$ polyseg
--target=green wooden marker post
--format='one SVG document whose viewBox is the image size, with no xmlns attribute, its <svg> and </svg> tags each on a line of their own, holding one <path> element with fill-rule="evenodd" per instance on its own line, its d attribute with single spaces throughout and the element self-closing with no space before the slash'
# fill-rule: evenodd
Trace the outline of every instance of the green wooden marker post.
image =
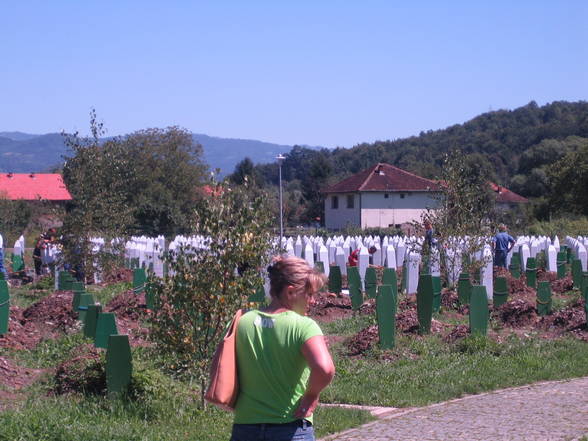
<svg viewBox="0 0 588 441">
<path fill-rule="evenodd" d="M 80 304 L 80 297 L 85 291 L 84 284 L 81 282 L 74 282 L 72 285 L 73 294 L 72 301 L 72 310 L 74 311 L 78 311 L 78 308 Z"/>
<path fill-rule="evenodd" d="M 583 287 L 582 289 L 584 298 L 585 306 L 586 320 L 587 326 L 588 324 L 588 272 L 584 272 L 583 275 Z"/>
<path fill-rule="evenodd" d="M 487 335 L 487 330 L 489 317 L 488 300 L 485 286 L 477 285 L 472 286 L 470 297 L 470 308 L 469 321 L 471 334 Z"/>
<path fill-rule="evenodd" d="M 16 254 L 12 254 L 12 271 L 15 272 L 19 272 L 24 271 L 25 268 L 24 263 L 22 256 Z"/>
<path fill-rule="evenodd" d="M 397 274 L 395 269 L 391 268 L 384 268 L 383 273 L 382 281 L 382 285 L 392 285 L 397 287 Z"/>
<path fill-rule="evenodd" d="M 469 304 L 470 293 L 471 289 L 471 284 L 469 276 L 469 273 L 464 272 L 460 274 L 458 282 L 458 299 L 460 304 L 463 305 Z"/>
<path fill-rule="evenodd" d="M 8 285 L 5 280 L 0 280 L 0 335 L 8 334 L 9 316 L 10 298 L 9 294 Z"/>
<path fill-rule="evenodd" d="M 402 270 L 402 274 L 401 287 L 402 292 L 406 292 L 407 291 L 408 279 L 407 261 L 403 264 Z"/>
<path fill-rule="evenodd" d="M 82 282 L 77 281 L 73 281 L 71 286 L 71 290 L 75 292 L 84 292 L 85 290 L 84 283 Z"/>
<path fill-rule="evenodd" d="M 0 272 L 0 280 L 5 280 L 5 277 L 3 272 Z"/>
<path fill-rule="evenodd" d="M 497 308 L 503 304 L 507 302 L 509 293 L 507 285 L 507 281 L 505 277 L 497 277 L 494 282 L 493 301 L 494 308 Z"/>
<path fill-rule="evenodd" d="M 330 266 L 329 279 L 329 283 L 328 287 L 330 292 L 340 295 L 342 287 L 342 282 L 341 271 L 338 265 Z"/>
<path fill-rule="evenodd" d="M 357 266 L 347 266 L 347 278 L 348 286 L 352 285 L 351 284 L 355 285 L 361 289 L 361 278 L 359 272 L 359 270 Z"/>
<path fill-rule="evenodd" d="M 511 258 L 511 260 L 509 268 L 510 273 L 513 278 L 519 279 L 521 274 L 521 265 L 520 254 L 516 251 Z"/>
<path fill-rule="evenodd" d="M 103 312 L 98 314 L 96 329 L 95 344 L 95 348 L 102 348 L 106 349 L 108 344 L 108 336 L 118 334 L 115 317 L 115 313 L 105 313 Z"/>
<path fill-rule="evenodd" d="M 441 302 L 441 278 L 438 276 L 432 276 L 433 288 L 433 312 L 440 312 Z"/>
<path fill-rule="evenodd" d="M 378 289 L 378 293 L 376 299 L 376 315 L 378 324 L 378 328 L 380 347 L 383 349 L 392 349 L 395 345 L 395 326 L 397 306 L 397 285 L 381 285 Z"/>
<path fill-rule="evenodd" d="M 376 298 L 377 292 L 377 276 L 375 268 L 371 267 L 366 268 L 365 281 L 365 288 L 366 294 L 368 298 Z"/>
<path fill-rule="evenodd" d="M 539 316 L 544 316 L 552 313 L 552 295 L 549 281 L 542 281 L 538 282 L 537 293 L 537 309 Z"/>
<path fill-rule="evenodd" d="M 557 279 L 561 279 L 565 277 L 566 275 L 566 262 L 567 260 L 565 251 L 559 251 L 557 255 Z"/>
<path fill-rule="evenodd" d="M 419 275 L 419 280 L 417 292 L 417 313 L 419 324 L 419 335 L 430 334 L 433 306 L 433 286 L 432 275 Z"/>
<path fill-rule="evenodd" d="M 85 317 L 84 325 L 83 330 L 84 336 L 90 338 L 95 339 L 98 314 L 102 313 L 102 306 L 99 304 L 92 304 L 88 305 Z"/>
<path fill-rule="evenodd" d="M 536 288 L 537 284 L 536 274 L 537 272 L 536 259 L 532 257 L 527 258 L 526 271 L 526 280 L 527 286 L 532 288 Z"/>
<path fill-rule="evenodd" d="M 133 271 L 133 290 L 134 294 L 142 294 L 145 290 L 146 277 L 146 273 L 144 268 L 135 268 Z"/>
<path fill-rule="evenodd" d="M 106 364 L 105 368 L 106 376 L 107 391 L 109 396 L 115 396 L 125 392 L 130 384 L 132 375 L 132 358 L 128 335 L 109 335 L 107 343 L 106 360 Z"/>
<path fill-rule="evenodd" d="M 577 289 L 580 289 L 582 285 L 582 268 L 580 259 L 573 259 L 571 268 L 573 283 L 573 287 Z"/>
<path fill-rule="evenodd" d="M 361 285 L 355 282 L 351 282 L 348 287 L 353 311 L 358 311 L 363 303 L 363 294 L 361 289 Z"/>
<path fill-rule="evenodd" d="M 87 311 L 89 306 L 95 303 L 92 293 L 81 293 L 79 299 L 79 304 L 77 309 L 78 313 L 78 320 L 84 323 Z"/>
</svg>

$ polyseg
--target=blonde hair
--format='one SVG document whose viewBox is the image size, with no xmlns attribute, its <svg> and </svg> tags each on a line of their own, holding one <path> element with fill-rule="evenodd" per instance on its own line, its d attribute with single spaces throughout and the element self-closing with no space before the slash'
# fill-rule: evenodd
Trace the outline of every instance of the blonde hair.
<svg viewBox="0 0 588 441">
<path fill-rule="evenodd" d="M 326 276 L 310 266 L 305 260 L 297 257 L 281 257 L 277 256 L 268 268 L 268 272 L 270 281 L 270 295 L 277 299 L 286 286 L 292 286 L 298 290 L 303 290 L 307 292 L 314 293 L 321 289 L 325 284 L 327 280 Z"/>
</svg>

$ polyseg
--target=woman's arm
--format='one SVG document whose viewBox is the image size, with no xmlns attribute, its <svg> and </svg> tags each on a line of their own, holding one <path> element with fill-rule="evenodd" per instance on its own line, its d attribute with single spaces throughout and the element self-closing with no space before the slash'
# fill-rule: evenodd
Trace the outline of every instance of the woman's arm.
<svg viewBox="0 0 588 441">
<path fill-rule="evenodd" d="M 325 341 L 324 336 L 320 335 L 309 338 L 302 346 L 301 351 L 307 362 L 311 371 L 306 391 L 301 399 L 298 407 L 293 416 L 299 418 L 303 418 L 312 414 L 318 404 L 320 392 L 330 383 L 334 376 L 335 372 L 335 368 L 330 354 Z"/>
</svg>

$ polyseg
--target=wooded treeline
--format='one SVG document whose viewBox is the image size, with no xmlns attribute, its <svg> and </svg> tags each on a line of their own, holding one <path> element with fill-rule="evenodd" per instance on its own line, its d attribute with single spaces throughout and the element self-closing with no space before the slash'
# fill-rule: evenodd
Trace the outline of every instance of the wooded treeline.
<svg viewBox="0 0 588 441">
<path fill-rule="evenodd" d="M 458 149 L 464 156 L 464 164 L 474 164 L 485 171 L 492 180 L 526 197 L 533 198 L 534 216 L 542 218 L 564 211 L 588 215 L 588 206 L 584 205 L 579 188 L 586 188 L 588 171 L 581 171 L 588 160 L 588 101 L 570 102 L 560 101 L 541 106 L 533 101 L 526 105 L 511 111 L 501 110 L 485 113 L 463 124 L 457 124 L 442 130 L 422 132 L 417 136 L 395 140 L 361 144 L 349 149 L 341 148 L 316 150 L 295 146 L 287 156 L 282 168 L 285 191 L 286 212 L 291 223 L 309 222 L 322 213 L 320 189 L 380 162 L 385 162 L 428 178 L 439 178 L 445 154 Z M 230 178 L 238 184 L 247 174 L 261 187 L 278 185 L 278 164 L 252 164 L 248 158 L 238 164 Z M 553 193 L 555 188 L 566 191 L 566 195 Z"/>
</svg>

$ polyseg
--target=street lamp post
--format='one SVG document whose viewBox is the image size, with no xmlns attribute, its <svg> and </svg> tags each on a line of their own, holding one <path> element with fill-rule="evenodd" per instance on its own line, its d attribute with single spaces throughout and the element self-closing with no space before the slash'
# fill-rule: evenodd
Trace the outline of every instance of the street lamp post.
<svg viewBox="0 0 588 441">
<path fill-rule="evenodd" d="M 276 158 L 279 168 L 279 197 L 280 219 L 280 238 L 279 247 L 281 251 L 283 236 L 283 206 L 282 183 L 282 164 L 286 158 L 280 153 Z"/>
</svg>

